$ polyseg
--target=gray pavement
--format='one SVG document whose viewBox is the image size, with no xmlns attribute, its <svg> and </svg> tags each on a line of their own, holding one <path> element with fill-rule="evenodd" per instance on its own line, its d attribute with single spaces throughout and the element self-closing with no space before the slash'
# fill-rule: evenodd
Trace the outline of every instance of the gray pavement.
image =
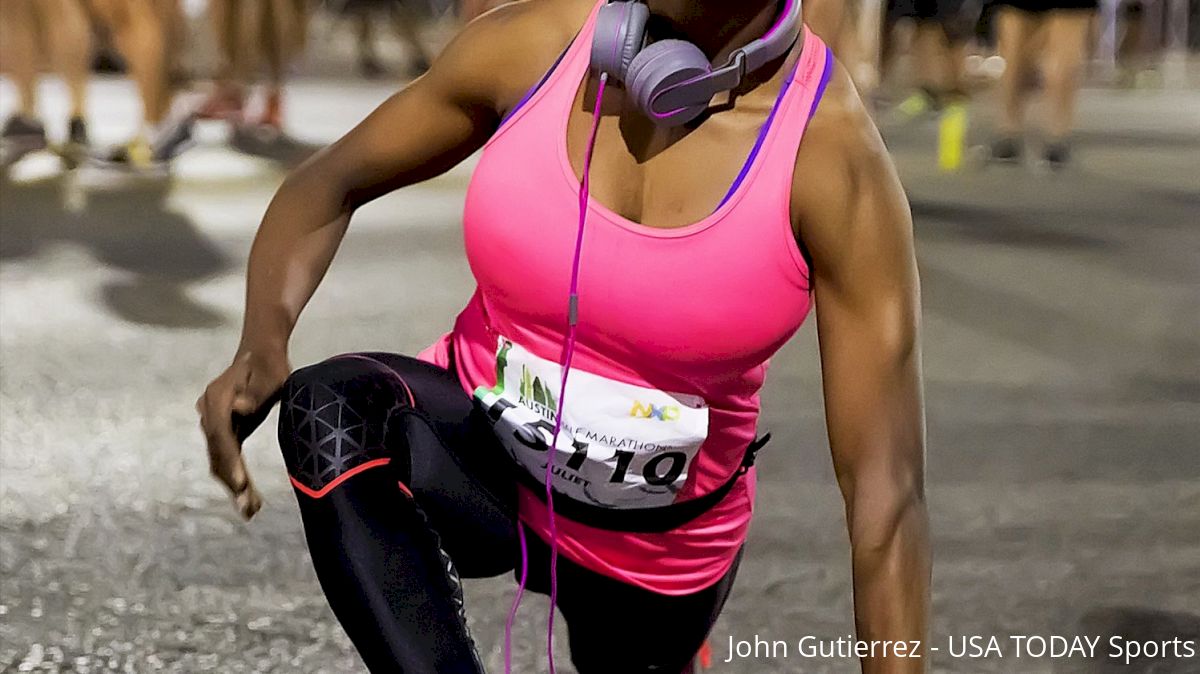
<svg viewBox="0 0 1200 674">
<path fill-rule="evenodd" d="M 1083 96 L 1077 166 L 1062 174 L 992 167 L 943 176 L 933 166 L 932 127 L 919 125 L 886 133 L 913 205 L 924 289 L 924 352 L 929 424 L 929 496 L 935 544 L 934 669 L 949 672 L 1117 672 L 1112 660 L 1014 658 L 1009 635 L 1121 634 L 1134 639 L 1200 638 L 1200 91 L 1128 94 L 1095 90 Z M 179 160 L 174 184 L 99 188 L 60 173 L 51 158 L 30 157 L 0 187 L 0 671 L 345 672 L 361 668 L 348 641 L 332 618 L 311 572 L 291 491 L 269 432 L 252 437 L 246 451 L 268 504 L 253 522 L 243 525 L 208 471 L 192 405 L 206 381 L 228 361 L 238 335 L 244 262 L 257 221 L 283 173 L 279 166 L 225 149 L 221 127 L 205 127 L 201 145 Z M 716 672 L 854 672 L 851 659 L 745 658 L 727 664 L 729 639 L 834 639 L 852 632 L 848 546 L 824 436 L 815 334 L 811 323 L 776 357 L 767 386 L 763 424 L 777 437 L 764 455 L 757 517 L 738 583 L 713 637 Z M 472 289 L 457 222 L 469 165 L 365 207 L 294 337 L 293 359 L 298 365 L 351 349 L 413 352 L 443 332 Z M 302 79 L 291 94 L 292 129 L 302 140 L 327 143 L 389 93 L 382 87 Z M 512 588 L 503 580 L 467 583 L 473 628 L 491 672 L 500 670 L 499 640 Z M 137 104 L 126 83 L 98 82 L 93 109 L 98 139 L 115 142 L 131 131 Z M 517 636 L 519 672 L 538 672 L 546 601 L 537 596 L 523 604 Z M 970 635 L 1001 638 L 1007 658 L 950 658 L 946 639 Z M 1200 659 L 1144 659 L 1118 671 L 1198 672 Z M 61 106 L 60 93 L 47 89 L 47 108 Z M 973 136 L 984 139 L 985 109 Z"/>
</svg>

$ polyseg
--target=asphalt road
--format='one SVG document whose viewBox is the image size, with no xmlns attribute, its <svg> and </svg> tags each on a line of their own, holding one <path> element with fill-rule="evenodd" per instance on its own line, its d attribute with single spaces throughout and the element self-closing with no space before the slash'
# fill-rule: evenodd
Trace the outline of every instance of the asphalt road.
<svg viewBox="0 0 1200 674">
<path fill-rule="evenodd" d="M 1120 670 L 1109 658 L 1015 657 L 1011 635 L 1122 635 L 1140 640 L 1200 637 L 1200 91 L 1121 94 L 1096 90 L 1083 97 L 1077 166 L 1064 173 L 996 168 L 941 175 L 933 165 L 931 126 L 887 130 L 914 211 L 924 291 L 924 353 L 929 429 L 929 496 L 935 545 L 934 669 L 949 672 L 1198 672 L 1198 659 L 1143 658 Z M 0 188 L 0 671 L 346 672 L 361 667 L 320 593 L 303 544 L 297 510 L 271 434 L 252 437 L 246 452 L 268 505 L 251 524 L 243 524 L 210 478 L 191 403 L 232 354 L 240 325 L 241 273 L 257 221 L 283 173 L 279 165 L 224 148 L 223 128 L 202 128 L 202 144 L 179 160 L 173 183 L 100 186 L 79 175 L 63 176 L 49 157 L 30 157 Z M 852 658 L 800 658 L 793 644 L 806 635 L 832 640 L 852 632 L 848 546 L 823 429 L 815 333 L 811 324 L 776 357 L 764 397 L 764 424 L 777 438 L 763 455 L 758 513 L 739 580 L 713 636 L 715 672 L 854 672 Z M 473 287 L 462 254 L 458 218 L 469 167 L 364 208 L 296 333 L 292 357 L 297 364 L 352 350 L 416 351 L 444 330 Z M 387 94 L 384 87 L 306 80 L 292 89 L 290 129 L 305 142 L 327 143 Z M 473 628 L 491 672 L 500 667 L 499 639 L 512 588 L 503 580 L 467 583 Z M 95 136 L 113 143 L 131 131 L 137 103 L 126 83 L 100 82 L 94 89 Z M 523 605 L 517 637 L 519 672 L 546 671 L 540 659 L 546 601 L 538 596 Z M 729 639 L 791 641 L 789 657 L 730 659 Z M 972 635 L 1001 639 L 1005 657 L 952 658 L 948 639 Z M 47 108 L 61 106 L 60 94 L 47 90 Z"/>
</svg>

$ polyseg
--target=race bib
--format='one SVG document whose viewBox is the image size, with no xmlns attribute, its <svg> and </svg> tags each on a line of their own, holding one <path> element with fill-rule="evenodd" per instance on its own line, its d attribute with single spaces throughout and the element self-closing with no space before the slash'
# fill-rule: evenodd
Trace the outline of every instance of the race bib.
<svg viewBox="0 0 1200 674">
<path fill-rule="evenodd" d="M 707 436 L 709 411 L 703 399 L 694 395 L 670 393 L 616 381 L 588 372 L 572 369 L 567 384 L 562 422 L 557 443 L 551 451 L 562 371 L 560 364 L 538 357 L 507 340 L 501 338 L 496 358 L 496 387 L 478 387 L 473 394 L 494 425 L 495 432 L 515 461 L 542 483 L 549 454 L 553 450 L 552 484 L 557 491 L 580 501 L 607 508 L 637 508 L 670 505 L 687 480 L 691 464 Z"/>
</svg>

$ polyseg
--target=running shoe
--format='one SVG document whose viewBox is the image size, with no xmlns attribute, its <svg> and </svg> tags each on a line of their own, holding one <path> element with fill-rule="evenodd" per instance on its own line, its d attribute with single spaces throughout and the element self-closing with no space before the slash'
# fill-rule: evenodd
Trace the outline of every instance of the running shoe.
<svg viewBox="0 0 1200 674">
<path fill-rule="evenodd" d="M 167 173 L 171 162 L 193 143 L 193 130 L 195 118 L 189 116 L 167 124 L 150 138 L 140 134 L 128 143 L 114 148 L 105 156 L 100 158 L 98 163 L 104 168 L 154 175 Z"/>
<path fill-rule="evenodd" d="M 66 142 L 61 146 L 59 153 L 69 168 L 73 168 L 85 160 L 88 155 L 89 141 L 89 136 L 85 120 L 80 117 L 72 117 L 68 124 L 68 134 Z"/>
<path fill-rule="evenodd" d="M 186 115 L 171 119 L 160 129 L 151 143 L 153 160 L 163 162 L 169 162 L 177 157 L 194 144 L 193 136 L 196 119 L 195 115 Z"/>
<path fill-rule="evenodd" d="M 201 119 L 212 120 L 240 121 L 243 114 L 245 96 L 239 87 L 228 85 L 217 85 L 209 95 L 196 110 L 196 116 Z"/>
<path fill-rule="evenodd" d="M 144 136 L 140 135 L 124 144 L 113 148 L 100 160 L 104 163 L 134 169 L 148 169 L 155 168 L 154 153 L 150 143 Z"/>
<path fill-rule="evenodd" d="M 989 157 L 991 161 L 1002 163 L 1016 163 L 1020 162 L 1022 155 L 1022 147 L 1019 138 L 1005 136 L 995 139 L 991 144 L 989 151 Z"/>
<path fill-rule="evenodd" d="M 73 117 L 69 120 L 68 131 L 68 143 L 84 146 L 88 145 L 89 139 L 86 122 L 82 117 Z"/>
<path fill-rule="evenodd" d="M 6 165 L 19 159 L 25 155 L 43 149 L 47 147 L 47 139 L 44 127 L 40 121 L 17 114 L 10 117 L 0 130 L 0 162 Z"/>
<path fill-rule="evenodd" d="M 369 80 L 374 80 L 382 77 L 387 74 L 387 70 L 375 56 L 363 56 L 358 59 L 358 68 L 362 77 Z"/>
<path fill-rule="evenodd" d="M 1043 159 L 1048 167 L 1054 170 L 1061 170 L 1067 167 L 1070 162 L 1070 147 L 1065 141 L 1055 141 L 1047 143 L 1043 150 Z"/>
<path fill-rule="evenodd" d="M 940 103 L 933 93 L 925 89 L 921 89 L 912 93 L 898 104 L 893 110 L 891 116 L 895 123 L 908 123 L 927 117 L 940 110 Z"/>
<path fill-rule="evenodd" d="M 272 91 L 266 94 L 263 112 L 255 124 L 260 127 L 268 127 L 276 131 L 277 133 L 282 134 L 283 125 L 282 116 L 282 96 L 280 91 Z"/>
<path fill-rule="evenodd" d="M 170 167 L 167 162 L 155 160 L 152 145 L 142 134 L 125 144 L 115 147 L 100 155 L 92 157 L 79 167 L 77 173 L 77 184 L 86 190 L 99 190 L 104 191 L 124 189 L 134 185 L 141 185 L 149 182 L 156 183 L 170 179 Z"/>
<path fill-rule="evenodd" d="M 270 147 L 286 138 L 283 130 L 281 93 L 277 92 L 268 92 L 265 97 L 262 111 L 255 120 L 235 126 L 234 131 L 229 143 L 236 149 L 252 154 L 260 154 L 264 148 Z"/>
</svg>

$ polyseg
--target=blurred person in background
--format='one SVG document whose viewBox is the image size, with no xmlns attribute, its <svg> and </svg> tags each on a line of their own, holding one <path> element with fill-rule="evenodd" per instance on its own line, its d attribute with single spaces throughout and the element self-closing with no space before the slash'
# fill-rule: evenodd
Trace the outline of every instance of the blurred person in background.
<svg viewBox="0 0 1200 674">
<path fill-rule="evenodd" d="M 1035 80 L 1040 72 L 1041 88 L 1048 100 L 1049 118 L 1046 123 L 1042 158 L 1048 166 L 1055 169 L 1064 167 L 1070 160 L 1069 136 L 1073 128 L 1076 102 L 1084 71 L 1098 0 L 1000 0 L 996 21 L 998 53 L 1006 63 L 1000 84 L 1001 106 L 997 136 L 990 145 L 991 160 L 1009 163 L 1019 162 L 1023 158 L 1026 129 L 1025 112 Z"/>
<path fill-rule="evenodd" d="M 410 59 L 408 76 L 413 77 L 419 76 L 427 70 L 432 59 L 429 49 L 423 43 L 421 34 L 425 19 L 420 8 L 414 7 L 412 0 L 340 0 L 330 4 L 333 9 L 352 18 L 357 30 L 357 56 L 360 73 L 369 80 L 383 76 L 386 72 L 375 47 L 375 24 L 383 15 L 409 52 Z"/>
<path fill-rule="evenodd" d="M 48 147 L 46 131 L 38 112 L 37 82 L 44 55 L 48 55 L 53 71 L 61 77 L 69 92 L 68 127 L 67 140 L 61 152 L 73 161 L 81 157 L 89 143 L 85 115 L 86 94 L 91 58 L 91 29 L 88 14 L 82 0 L 0 0 L 0 61 L 15 85 L 18 109 L 4 122 L 0 137 L 0 164 L 6 165 L 29 153 Z"/>
<path fill-rule="evenodd" d="M 97 17 L 109 32 L 118 51 L 125 61 L 127 72 L 136 84 L 141 97 L 143 112 L 140 128 L 132 139 L 104 156 L 102 166 L 124 168 L 141 171 L 162 171 L 191 141 L 191 117 L 171 115 L 174 93 L 172 80 L 184 42 L 184 16 L 178 0 L 89 0 Z"/>
<path fill-rule="evenodd" d="M 1116 52 L 1115 56 L 1119 84 L 1126 87 L 1136 86 L 1137 77 L 1144 67 L 1146 49 L 1144 36 L 1145 30 L 1146 0 L 1123 0 L 1119 3 L 1118 10 Z"/>
<path fill-rule="evenodd" d="M 1161 84 L 1162 78 L 1158 70 L 1163 56 L 1164 38 L 1163 24 L 1165 19 L 1166 8 L 1164 0 L 1121 0 L 1117 8 L 1116 26 L 1115 65 L 1117 69 L 1117 82 L 1120 87 L 1131 88 Z"/>
<path fill-rule="evenodd" d="M 218 49 L 219 64 L 212 92 L 199 109 L 201 118 L 227 120 L 240 127 L 245 126 L 266 138 L 283 136 L 283 91 L 288 65 L 303 52 L 306 43 L 309 14 L 306 0 L 209 0 L 209 10 Z M 246 108 L 250 86 L 260 65 L 266 68 L 261 109 L 256 116 L 247 119 Z"/>
</svg>

